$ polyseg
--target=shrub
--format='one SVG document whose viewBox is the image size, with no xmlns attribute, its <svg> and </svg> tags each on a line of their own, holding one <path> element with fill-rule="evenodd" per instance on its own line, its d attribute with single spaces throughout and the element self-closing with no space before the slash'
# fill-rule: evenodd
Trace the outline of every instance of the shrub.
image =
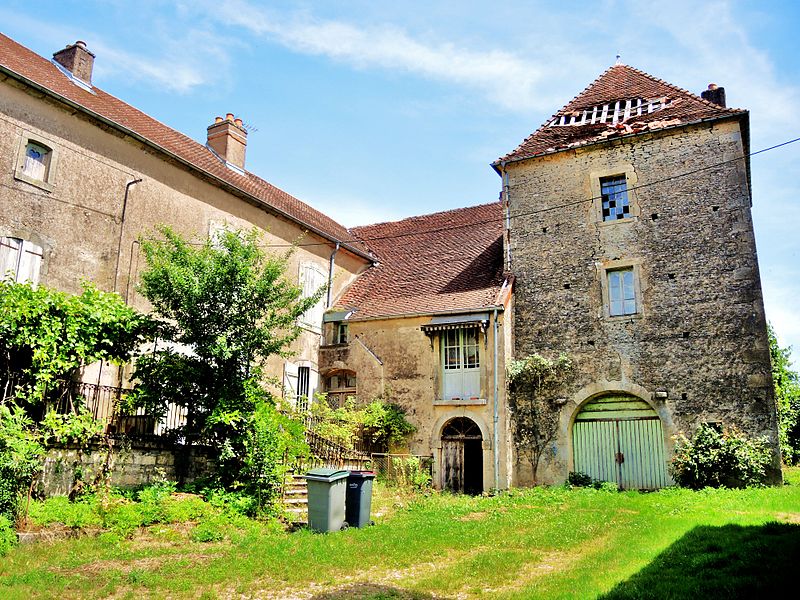
<svg viewBox="0 0 800 600">
<path fill-rule="evenodd" d="M 678 485 L 692 489 L 700 489 L 706 487 L 720 487 L 737 488 L 761 485 L 765 483 L 772 460 L 772 454 L 765 439 L 750 439 L 736 429 L 723 429 L 704 423 L 699 426 L 691 440 L 683 436 L 678 437 L 675 455 L 672 461 L 672 474 Z"/>
<path fill-rule="evenodd" d="M 619 485 L 615 482 L 604 481 L 592 478 L 590 475 L 582 472 L 571 472 L 568 474 L 567 485 L 569 487 L 591 487 L 600 491 L 613 492 L 619 492 Z"/>
<path fill-rule="evenodd" d="M 13 523 L 6 517 L 0 514 L 0 557 L 1 557 L 8 553 L 17 543 L 17 538 Z"/>
<path fill-rule="evenodd" d="M 39 437 L 33 427 L 31 420 L 26 417 L 22 408 L 12 404 L 12 406 L 0 405 L 0 515 L 4 515 L 13 521 L 17 519 L 20 498 L 28 488 L 34 476 L 39 470 L 44 449 L 39 442 Z"/>
</svg>

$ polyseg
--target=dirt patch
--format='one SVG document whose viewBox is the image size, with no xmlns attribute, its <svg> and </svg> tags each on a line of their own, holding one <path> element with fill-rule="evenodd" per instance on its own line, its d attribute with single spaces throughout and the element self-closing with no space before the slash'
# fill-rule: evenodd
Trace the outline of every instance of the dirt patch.
<svg viewBox="0 0 800 600">
<path fill-rule="evenodd" d="M 485 512 L 473 512 L 468 514 L 467 514 L 457 518 L 456 520 L 462 522 L 478 521 L 485 519 L 489 514 Z"/>
<path fill-rule="evenodd" d="M 72 568 L 53 568 L 54 572 L 67 575 L 75 574 L 92 577 L 107 571 L 115 570 L 126 574 L 136 570 L 155 571 L 164 563 L 181 560 L 187 560 L 193 564 L 204 562 L 217 558 L 219 554 L 199 553 L 184 553 L 182 554 L 167 554 L 159 556 L 125 560 L 99 560 Z"/>
<path fill-rule="evenodd" d="M 787 523 L 796 524 L 800 524 L 800 513 L 788 513 L 783 512 L 775 514 L 775 518 L 779 521 Z"/>
</svg>

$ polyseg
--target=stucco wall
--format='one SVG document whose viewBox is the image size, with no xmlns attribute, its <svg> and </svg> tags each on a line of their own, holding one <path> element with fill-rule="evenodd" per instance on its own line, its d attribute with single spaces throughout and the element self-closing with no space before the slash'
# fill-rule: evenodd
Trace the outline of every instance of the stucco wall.
<svg viewBox="0 0 800 600">
<path fill-rule="evenodd" d="M 248 229 L 254 226 L 264 231 L 263 243 L 282 255 L 294 241 L 312 245 L 297 247 L 289 261 L 289 275 L 296 279 L 301 263 L 313 262 L 326 274 L 334 245 L 312 234 L 303 234 L 301 227 L 201 179 L 131 139 L 99 127 L 75 113 L 5 83 L 0 83 L 0 234 L 30 239 L 45 248 L 41 284 L 72 292 L 80 292 L 81 280 L 89 280 L 104 290 L 117 290 L 129 303 L 141 309 L 150 309 L 146 300 L 136 291 L 137 275 L 144 265 L 138 239 L 153 236 L 156 225 L 166 223 L 185 236 L 207 237 L 212 222 Z M 14 178 L 19 144 L 29 136 L 42 141 L 55 150 L 51 192 Z M 337 253 L 333 292 L 341 290 L 367 262 L 343 249 Z M 309 331 L 293 344 L 296 360 L 315 367 L 320 336 Z M 114 385 L 117 369 L 104 369 L 101 375 L 95 365 L 85 380 Z M 280 379 L 284 360 L 269 360 L 269 372 Z M 130 186 L 123 224 L 122 213 L 126 184 L 137 179 L 143 180 Z M 198 123 L 198 131 L 204 133 L 204 124 Z"/>
<path fill-rule="evenodd" d="M 570 426 L 579 407 L 594 395 L 615 391 L 632 393 L 651 403 L 663 420 L 667 456 L 671 456 L 675 433 L 690 434 L 699 423 L 712 420 L 735 426 L 753 436 L 767 436 L 777 453 L 777 434 L 765 321 L 744 161 L 742 140 L 737 120 L 682 128 L 657 135 L 650 134 L 533 159 L 508 166 L 512 225 L 510 239 L 513 271 L 517 279 L 514 316 L 516 357 L 537 353 L 552 357 L 566 351 L 577 365 L 575 378 L 558 393 L 569 400 L 560 413 L 560 430 L 540 469 L 540 481 L 563 482 L 572 466 Z M 639 312 L 626 317 L 609 317 L 603 294 L 606 268 L 632 264 L 637 274 Z M 599 177 L 627 173 L 632 218 L 604 224 L 600 216 Z M 515 481 L 530 482 L 530 467 L 519 465 Z"/>
<path fill-rule="evenodd" d="M 365 403 L 379 397 L 398 404 L 406 410 L 407 417 L 418 429 L 409 441 L 409 451 L 413 454 L 434 456 L 434 481 L 438 486 L 442 429 L 450 419 L 461 416 L 469 417 L 482 429 L 484 490 L 494 487 L 493 445 L 493 383 L 494 379 L 493 328 L 491 320 L 485 334 L 480 335 L 481 392 L 480 400 L 470 404 L 445 400 L 441 396 L 441 361 L 438 334 L 427 336 L 420 327 L 430 322 L 431 316 L 349 321 L 349 344 L 323 346 L 320 351 L 320 371 L 324 374 L 336 369 L 348 369 L 356 372 L 358 401 Z M 508 331 L 502 311 L 499 319 L 498 358 L 499 416 L 498 431 L 500 456 L 499 487 L 508 486 L 508 444 L 505 393 L 505 345 L 503 340 Z"/>
</svg>

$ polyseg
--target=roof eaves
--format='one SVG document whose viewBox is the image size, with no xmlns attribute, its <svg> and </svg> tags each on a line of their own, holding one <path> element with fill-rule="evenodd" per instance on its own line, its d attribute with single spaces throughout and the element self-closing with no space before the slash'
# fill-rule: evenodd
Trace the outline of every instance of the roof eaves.
<svg viewBox="0 0 800 600">
<path fill-rule="evenodd" d="M 497 308 L 500 312 L 506 308 L 502 305 L 491 305 L 479 306 L 467 308 L 448 309 L 440 311 L 425 311 L 402 313 L 391 313 L 380 315 L 373 315 L 365 317 L 357 317 L 357 310 L 348 320 L 349 322 L 397 319 L 422 317 L 427 316 L 447 315 L 470 314 L 476 312 Z"/>
<path fill-rule="evenodd" d="M 634 132 L 618 136 L 589 140 L 584 143 L 580 143 L 567 147 L 544 151 L 511 158 L 505 157 L 494 161 L 491 165 L 499 175 L 506 164 L 552 155 L 567 151 L 586 148 L 592 146 L 629 138 L 642 135 L 651 134 L 657 134 L 663 132 L 708 122 L 745 117 L 750 115 L 746 109 L 736 109 L 737 112 L 684 122 L 654 130 Z"/>
<path fill-rule="evenodd" d="M 341 246 L 350 252 L 374 263 L 374 256 L 355 247 L 343 240 L 338 240 L 333 236 L 295 217 L 250 193 L 201 168 L 151 140 L 117 122 L 94 111 L 77 102 L 72 100 L 45 86 L 40 84 L 9 68 L 5 65 L 0 64 L 0 72 L 78 111 L 86 114 L 110 127 L 119 131 L 141 143 L 157 150 L 192 171 L 200 173 L 223 189 L 234 192 L 261 207 L 265 207 L 282 217 L 301 226 L 308 231 Z"/>
</svg>

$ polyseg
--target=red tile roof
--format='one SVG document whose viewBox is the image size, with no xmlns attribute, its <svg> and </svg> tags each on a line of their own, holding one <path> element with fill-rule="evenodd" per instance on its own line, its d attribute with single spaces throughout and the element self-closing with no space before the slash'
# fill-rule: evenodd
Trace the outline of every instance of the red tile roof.
<svg viewBox="0 0 800 600">
<path fill-rule="evenodd" d="M 0 71 L 17 76 L 29 85 L 33 84 L 99 118 L 157 148 L 169 154 L 222 184 L 230 186 L 262 204 L 298 223 L 304 228 L 321 234 L 328 239 L 344 241 L 352 238 L 344 227 L 329 217 L 251 173 L 240 174 L 227 167 L 206 147 L 98 88 L 93 86 L 93 94 L 75 84 L 51 62 L 0 33 Z M 361 255 L 365 251 L 355 244 L 344 244 Z"/>
<path fill-rule="evenodd" d="M 352 319 L 447 312 L 467 312 L 494 306 L 503 282 L 503 217 L 502 206 L 499 202 L 409 218 L 399 221 L 359 227 L 352 230 L 379 258 L 381 264 L 372 267 L 355 281 L 336 304 L 339 309 L 356 309 Z"/>
<path fill-rule="evenodd" d="M 609 68 L 584 90 L 536 131 L 523 141 L 516 149 L 497 160 L 495 166 L 505 162 L 518 160 L 600 142 L 605 139 L 673 127 L 699 121 L 748 114 L 745 110 L 725 108 L 705 100 L 689 92 L 627 65 L 618 64 Z M 612 115 L 617 101 L 623 101 L 620 110 L 624 111 L 628 100 L 632 100 L 629 118 L 613 122 Z M 604 105 L 608 107 L 606 121 L 600 122 Z M 637 110 L 641 100 L 642 111 Z M 569 123 L 574 122 L 579 124 L 552 124 L 557 123 Z M 593 114 L 595 122 L 591 123 Z"/>
</svg>

